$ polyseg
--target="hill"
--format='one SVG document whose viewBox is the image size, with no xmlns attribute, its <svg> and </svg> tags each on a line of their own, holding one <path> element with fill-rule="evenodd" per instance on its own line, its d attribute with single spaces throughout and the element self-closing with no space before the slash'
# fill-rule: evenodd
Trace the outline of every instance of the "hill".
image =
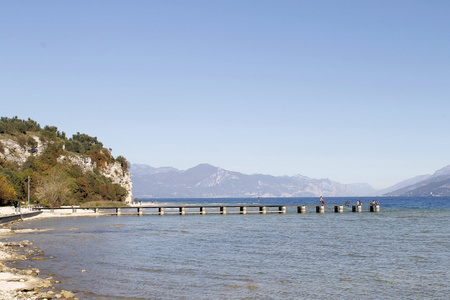
<svg viewBox="0 0 450 300">
<path fill-rule="evenodd" d="M 27 202 L 28 198 L 28 177 L 31 177 L 31 201 L 53 206 L 84 204 L 88 202 L 104 200 L 127 203 L 132 202 L 132 185 L 127 160 L 122 156 L 115 158 L 110 153 L 96 137 L 78 133 L 69 138 L 55 126 L 47 126 L 43 128 L 36 122 L 30 119 L 25 120 L 3 117 L 0 120 L 0 205 L 8 205 L 14 201 Z"/>
</svg>

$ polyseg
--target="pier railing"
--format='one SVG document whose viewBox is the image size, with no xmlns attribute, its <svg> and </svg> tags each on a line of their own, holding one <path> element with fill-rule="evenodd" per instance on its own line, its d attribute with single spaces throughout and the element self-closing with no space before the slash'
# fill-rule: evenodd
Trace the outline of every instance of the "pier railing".
<svg viewBox="0 0 450 300">
<path fill-rule="evenodd" d="M 117 207 L 85 207 L 79 206 L 49 207 L 40 208 L 40 210 L 48 211 L 63 210 L 72 210 L 72 214 L 78 211 L 89 210 L 98 213 L 113 215 L 157 215 L 176 214 L 180 215 L 193 214 L 220 214 L 224 215 L 229 214 L 269 214 L 271 213 L 286 214 L 288 210 L 302 214 L 310 212 L 323 213 L 328 212 L 343 213 L 347 211 L 358 213 L 365 211 L 370 212 L 380 212 L 380 205 L 376 204 L 346 205 L 346 206 L 337 204 L 319 205 L 271 205 L 237 204 L 235 205 L 148 205 Z"/>
</svg>

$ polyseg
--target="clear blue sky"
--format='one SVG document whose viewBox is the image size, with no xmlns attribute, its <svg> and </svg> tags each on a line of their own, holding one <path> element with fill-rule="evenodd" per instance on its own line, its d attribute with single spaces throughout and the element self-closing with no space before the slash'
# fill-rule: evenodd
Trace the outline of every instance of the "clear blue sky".
<svg viewBox="0 0 450 300">
<path fill-rule="evenodd" d="M 123 154 L 130 162 L 187 169 L 201 163 L 208 163 L 230 170 L 251 174 L 293 175 L 300 174 L 314 178 L 327 178 L 343 183 L 367 182 L 378 188 L 386 187 L 413 176 L 430 173 L 450 163 L 450 1 L 232 1 L 4 1 L 0 2 L 0 116 L 31 118 L 43 125 L 53 125 L 70 135 L 79 132 L 95 136 L 117 156 Z"/>
</svg>

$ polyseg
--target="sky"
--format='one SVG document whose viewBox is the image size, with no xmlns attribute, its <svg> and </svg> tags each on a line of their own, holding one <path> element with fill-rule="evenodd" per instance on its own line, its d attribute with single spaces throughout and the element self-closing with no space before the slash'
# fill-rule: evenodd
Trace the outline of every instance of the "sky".
<svg viewBox="0 0 450 300">
<path fill-rule="evenodd" d="M 384 188 L 417 175 L 430 174 L 450 163 L 450 32 L 450 1 L 381 0 L 371 1 L 234 0 L 200 1 L 195 0 L 133 1 L 0 1 L 0 116 L 30 118 L 41 124 L 56 126 L 70 136 L 78 132 L 97 137 L 116 156 L 123 155 L 133 164 L 145 164 L 155 167 L 171 166 L 183 170 L 205 163 L 246 174 L 294 175 L 299 174 L 313 178 L 327 178 L 342 183 L 368 183 L 377 188 Z"/>
</svg>

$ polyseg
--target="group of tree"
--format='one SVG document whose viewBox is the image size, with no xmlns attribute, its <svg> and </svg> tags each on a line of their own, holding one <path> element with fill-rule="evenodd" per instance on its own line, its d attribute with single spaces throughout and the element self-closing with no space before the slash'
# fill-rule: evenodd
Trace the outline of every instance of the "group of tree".
<svg viewBox="0 0 450 300">
<path fill-rule="evenodd" d="M 47 126 L 43 128 L 36 122 L 30 119 L 22 120 L 16 117 L 12 118 L 1 117 L 0 122 L 0 153 L 6 153 L 1 140 L 11 139 L 17 142 L 20 146 L 29 149 L 31 153 L 37 153 L 38 139 L 46 146 L 43 152 L 38 155 L 30 155 L 24 163 L 20 164 L 0 157 L 0 205 L 9 205 L 15 201 L 28 202 L 28 178 L 31 178 L 31 202 L 43 205 L 54 206 L 84 204 L 88 202 L 101 200 L 114 201 L 123 201 L 128 191 L 120 185 L 112 183 L 111 179 L 104 176 L 101 171 L 109 163 L 119 162 L 124 172 L 128 171 L 129 162 L 122 156 L 115 158 L 111 155 L 110 150 L 103 147 L 102 143 L 98 141 L 96 137 L 78 133 L 67 139 L 65 132 L 61 132 L 54 126 Z M 58 162 L 58 157 L 74 155 L 81 155 L 90 157 L 97 167 L 90 171 L 85 171 L 78 165 Z"/>
</svg>

